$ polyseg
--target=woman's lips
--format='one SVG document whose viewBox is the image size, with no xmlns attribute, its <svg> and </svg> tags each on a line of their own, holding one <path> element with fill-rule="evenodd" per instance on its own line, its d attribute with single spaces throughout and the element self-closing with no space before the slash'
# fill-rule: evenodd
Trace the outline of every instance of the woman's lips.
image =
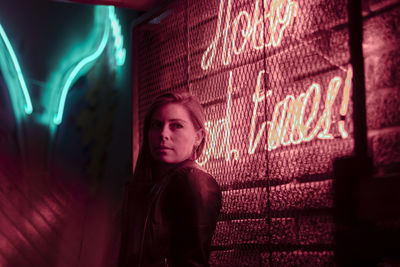
<svg viewBox="0 0 400 267">
<path fill-rule="evenodd" d="M 172 148 L 164 146 L 158 146 L 160 147 L 156 147 L 156 150 L 164 151 L 168 150 L 172 150 Z"/>
</svg>

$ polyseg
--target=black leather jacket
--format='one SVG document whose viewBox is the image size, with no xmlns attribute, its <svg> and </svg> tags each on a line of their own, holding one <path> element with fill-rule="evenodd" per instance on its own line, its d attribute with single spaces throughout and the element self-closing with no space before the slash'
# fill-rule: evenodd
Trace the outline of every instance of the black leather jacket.
<svg viewBox="0 0 400 267">
<path fill-rule="evenodd" d="M 132 183 L 126 188 L 122 213 L 122 232 L 118 267 L 127 266 L 150 267 L 167 266 L 171 267 L 208 266 L 211 242 L 221 206 L 221 191 L 215 179 L 209 174 L 198 168 L 194 162 L 187 161 L 171 171 L 156 183 Z"/>
</svg>

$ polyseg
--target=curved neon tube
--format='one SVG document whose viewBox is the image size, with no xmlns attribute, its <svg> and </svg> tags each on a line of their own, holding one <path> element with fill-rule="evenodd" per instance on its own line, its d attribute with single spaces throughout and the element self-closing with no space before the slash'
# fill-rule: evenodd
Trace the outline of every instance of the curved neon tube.
<svg viewBox="0 0 400 267">
<path fill-rule="evenodd" d="M 18 78 L 19 84 L 23 93 L 24 101 L 25 99 L 25 104 L 24 109 L 26 114 L 31 114 L 33 110 L 32 103 L 30 97 L 24 78 L 20 67 L 14 51 L 4 30 L 1 24 L 0 25 L 0 35 L 2 38 L 4 42 L 9 55 L 10 55 L 12 63 L 13 63 L 13 70 L 15 71 L 16 75 Z M 11 87 L 13 86 L 9 85 L 7 86 Z"/>
<path fill-rule="evenodd" d="M 96 51 L 82 60 L 75 66 L 73 70 L 68 77 L 67 80 L 62 88 L 62 93 L 61 95 L 57 112 L 54 117 L 53 122 L 58 125 L 61 123 L 65 104 L 66 98 L 69 90 L 72 84 L 72 83 L 79 72 L 84 66 L 93 61 L 97 59 L 101 54 L 103 52 L 108 40 L 109 34 L 109 24 L 107 23 L 103 34 L 102 39 Z"/>
<path fill-rule="evenodd" d="M 116 15 L 114 6 L 110 6 L 109 9 L 109 15 L 110 23 L 112 28 L 112 32 L 114 37 L 114 48 L 116 49 L 115 53 L 116 63 L 118 66 L 122 66 L 124 64 L 126 56 L 126 51 L 124 47 L 123 46 L 123 37 L 121 33 L 121 26 Z"/>
</svg>

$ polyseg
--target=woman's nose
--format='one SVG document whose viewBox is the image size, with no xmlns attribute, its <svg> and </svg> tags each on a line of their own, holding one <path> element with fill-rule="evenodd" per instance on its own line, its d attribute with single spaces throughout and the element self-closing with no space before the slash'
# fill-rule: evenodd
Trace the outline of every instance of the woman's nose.
<svg viewBox="0 0 400 267">
<path fill-rule="evenodd" d="M 162 140 L 167 139 L 171 138 L 170 137 L 170 132 L 168 126 L 165 124 L 162 128 L 160 134 Z"/>
</svg>

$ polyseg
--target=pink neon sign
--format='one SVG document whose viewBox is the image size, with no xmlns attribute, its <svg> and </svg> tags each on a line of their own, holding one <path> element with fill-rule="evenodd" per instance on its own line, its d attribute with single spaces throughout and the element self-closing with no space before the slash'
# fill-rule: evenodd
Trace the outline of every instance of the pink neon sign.
<svg viewBox="0 0 400 267">
<path fill-rule="evenodd" d="M 273 107 L 272 117 L 258 125 L 257 120 L 259 116 L 261 103 L 273 95 L 273 89 L 262 88 L 262 83 L 265 73 L 265 69 L 258 72 L 256 85 L 252 97 L 252 103 L 253 107 L 251 115 L 246 153 L 254 154 L 262 140 L 266 141 L 264 149 L 270 151 L 283 146 L 295 145 L 317 139 L 331 139 L 335 137 L 331 133 L 333 105 L 338 98 L 341 89 L 340 120 L 336 122 L 337 130 L 342 138 L 347 138 L 348 134 L 345 128 L 344 119 L 347 112 L 352 78 L 352 70 L 349 66 L 345 80 L 338 76 L 333 77 L 328 84 L 324 104 L 321 100 L 321 85 L 313 81 L 306 90 L 297 95 L 291 94 L 287 95 Z M 201 62 L 202 69 L 206 71 L 213 66 L 216 55 L 221 54 L 221 61 L 224 66 L 232 63 L 232 55 L 240 56 L 246 49 L 259 50 L 280 45 L 283 37 L 284 31 L 292 25 L 297 14 L 299 6 L 296 1 L 288 0 L 264 0 L 263 5 L 260 4 L 260 0 L 255 1 L 252 15 L 245 11 L 239 11 L 235 18 L 231 21 L 231 13 L 232 7 L 231 0 L 221 0 L 220 2 L 215 36 L 203 54 Z M 205 126 L 209 134 L 209 139 L 202 156 L 198 161 L 199 165 L 203 165 L 213 158 L 218 159 L 224 157 L 226 161 L 237 160 L 242 152 L 234 148 L 230 142 L 231 128 L 232 91 L 234 86 L 232 82 L 232 70 L 229 75 L 229 83 L 227 87 L 225 117 L 216 121 L 207 121 Z M 222 53 L 215 53 L 221 40 Z M 264 14 L 262 14 L 262 7 L 265 7 Z M 265 29 L 267 38 L 263 36 Z"/>
<path fill-rule="evenodd" d="M 248 42 L 249 49 L 260 50 L 266 47 L 276 47 L 280 45 L 283 37 L 284 30 L 288 27 L 293 24 L 294 17 L 297 15 L 298 3 L 290 0 L 264 0 L 263 5 L 260 5 L 260 1 L 256 0 L 254 6 L 254 12 L 251 16 L 247 11 L 240 11 L 231 23 L 231 0 L 228 0 L 225 9 L 225 0 L 220 0 L 217 25 L 215 36 L 202 57 L 201 66 L 203 70 L 207 70 L 213 63 L 216 52 L 217 46 L 221 38 L 223 38 L 223 44 L 222 61 L 225 66 L 231 63 L 232 52 L 236 55 L 240 55 L 244 50 Z M 241 43 L 237 44 L 238 32 L 242 38 Z M 243 20 L 246 27 L 240 30 L 238 25 L 243 25 Z M 222 25 L 223 17 L 225 22 L 223 29 L 221 29 Z M 261 13 L 263 7 L 265 7 L 264 14 Z M 264 29 L 264 24 L 269 26 Z M 266 37 L 263 35 L 266 29 Z"/>
<path fill-rule="evenodd" d="M 321 85 L 317 83 L 312 83 L 308 89 L 298 95 L 288 95 L 274 106 L 274 111 L 270 120 L 262 122 L 256 131 L 256 121 L 258 114 L 258 110 L 259 104 L 272 94 L 272 90 L 266 90 L 261 88 L 261 82 L 265 71 L 261 70 L 258 74 L 256 87 L 252 96 L 253 104 L 252 117 L 249 128 L 248 145 L 247 154 L 254 154 L 262 138 L 267 138 L 265 149 L 269 151 L 279 148 L 280 146 L 295 145 L 305 142 L 309 142 L 315 138 L 324 139 L 330 139 L 334 138 L 330 131 L 332 123 L 332 108 L 340 89 L 342 88 L 341 106 L 340 115 L 345 116 L 346 114 L 349 100 L 352 76 L 352 69 L 349 67 L 344 83 L 342 78 L 338 76 L 333 77 L 329 83 L 322 114 L 317 118 L 318 111 L 321 111 Z M 203 155 L 198 161 L 199 165 L 204 165 L 209 159 L 213 158 L 217 159 L 223 157 L 229 162 L 232 157 L 235 161 L 240 156 L 240 152 L 236 149 L 231 147 L 230 138 L 231 133 L 232 84 L 232 72 L 231 70 L 227 90 L 225 118 L 215 121 L 206 121 L 206 129 L 209 134 L 209 141 L 205 148 Z M 344 120 L 337 121 L 338 130 L 342 138 L 347 138 L 348 134 L 344 127 Z M 306 114 L 307 106 L 311 111 Z M 315 125 L 311 127 L 313 121 Z"/>
</svg>

